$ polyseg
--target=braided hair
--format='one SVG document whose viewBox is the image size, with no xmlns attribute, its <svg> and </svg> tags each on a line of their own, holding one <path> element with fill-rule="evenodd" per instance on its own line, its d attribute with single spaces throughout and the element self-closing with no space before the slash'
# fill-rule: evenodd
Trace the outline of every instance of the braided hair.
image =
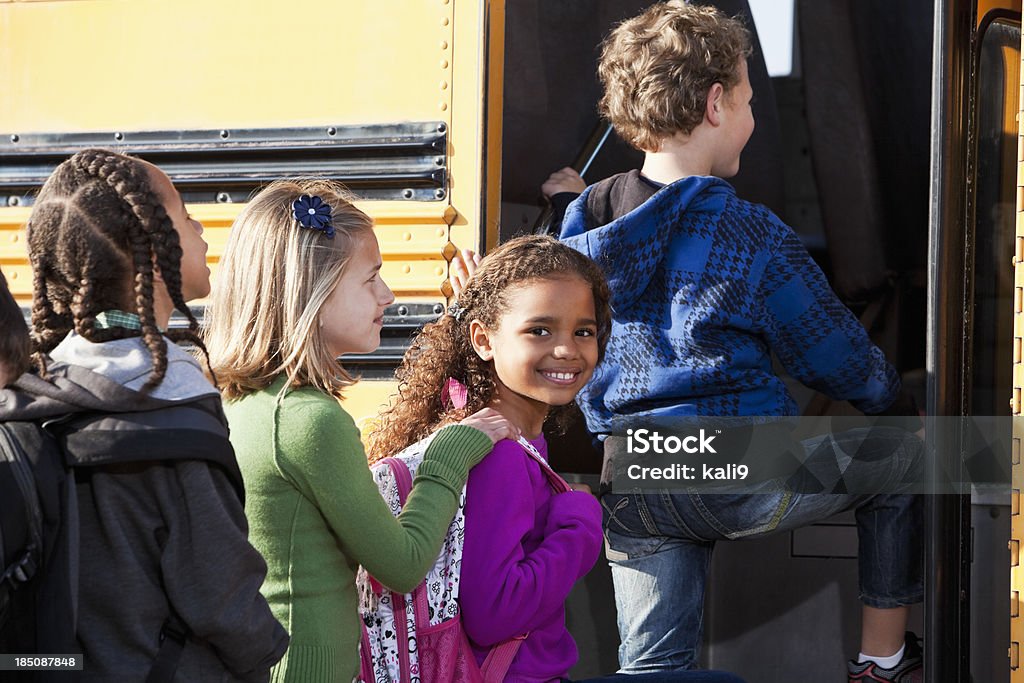
<svg viewBox="0 0 1024 683">
<path fill-rule="evenodd" d="M 145 165 L 135 158 L 103 149 L 86 149 L 62 162 L 43 185 L 28 222 L 28 247 L 34 277 L 32 317 L 36 364 L 45 376 L 45 357 L 72 330 L 95 344 L 140 335 L 151 356 L 153 369 L 142 391 L 148 391 L 162 382 L 168 368 L 166 338 L 193 344 L 207 354 L 198 332 L 199 325 L 183 298 L 180 265 L 182 252 L 176 231 L 164 205 L 151 185 Z M 154 313 L 154 264 L 159 270 L 174 307 L 188 318 L 188 329 L 160 333 Z M 139 331 L 118 327 L 96 329 L 96 315 L 111 308 L 134 312 L 140 319 Z"/>
<path fill-rule="evenodd" d="M 488 406 L 497 393 L 497 381 L 493 361 L 484 361 L 474 351 L 469 332 L 470 324 L 474 319 L 495 330 L 508 307 L 508 296 L 529 281 L 552 279 L 579 278 L 591 287 L 597 321 L 598 360 L 602 358 L 611 329 L 610 294 L 605 278 L 597 264 L 584 255 L 548 236 L 523 236 L 508 241 L 486 257 L 459 297 L 458 306 L 463 310 L 458 316 L 446 315 L 424 327 L 412 343 L 396 373 L 400 394 L 380 417 L 378 426 L 368 437 L 368 453 L 371 462 L 387 457 L 426 437 L 440 426 L 460 420 Z M 454 378 L 467 387 L 466 407 L 457 409 L 445 404 L 442 398 L 442 388 L 448 378 Z M 573 402 L 549 410 L 548 419 L 562 431 L 579 411 Z"/>
</svg>

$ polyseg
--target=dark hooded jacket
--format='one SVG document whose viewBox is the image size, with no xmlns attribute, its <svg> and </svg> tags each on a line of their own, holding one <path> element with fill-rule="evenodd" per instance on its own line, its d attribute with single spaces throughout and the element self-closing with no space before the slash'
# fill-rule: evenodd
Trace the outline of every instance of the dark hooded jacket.
<svg viewBox="0 0 1024 683">
<path fill-rule="evenodd" d="M 148 395 L 138 391 L 152 370 L 148 352 L 138 338 L 93 344 L 73 334 L 54 350 L 48 380 L 26 374 L 12 387 L 0 393 L 0 421 L 36 421 L 58 435 L 69 461 L 81 464 L 75 471 L 80 548 L 72 591 L 77 587 L 77 644 L 85 658 L 81 681 L 145 680 L 159 650 L 161 629 L 173 613 L 190 630 L 175 676 L 176 681 L 268 680 L 270 667 L 284 655 L 289 638 L 258 591 L 267 572 L 264 560 L 248 541 L 239 476 L 218 395 L 189 354 L 169 342 L 167 379 Z M 89 462 L 109 462 L 112 457 L 122 461 L 89 468 Z"/>
</svg>

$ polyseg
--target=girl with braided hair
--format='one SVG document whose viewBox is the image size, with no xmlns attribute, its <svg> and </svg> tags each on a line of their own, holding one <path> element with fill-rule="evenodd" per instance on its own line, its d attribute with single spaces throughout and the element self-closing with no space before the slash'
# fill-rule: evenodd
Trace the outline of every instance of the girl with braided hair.
<svg viewBox="0 0 1024 683">
<path fill-rule="evenodd" d="M 340 185 L 320 179 L 277 180 L 254 197 L 235 221 L 221 260 L 206 332 L 212 368 L 221 382 L 233 442 L 245 481 L 253 542 L 266 558 L 269 570 L 262 590 L 292 638 L 288 652 L 273 672 L 274 680 L 350 683 L 359 673 L 358 645 L 361 634 L 355 578 L 360 563 L 385 585 L 405 593 L 421 582 L 436 558 L 458 505 L 468 472 L 500 440 L 518 433 L 499 413 L 488 409 L 460 417 L 433 440 L 416 475 L 408 501 L 399 518 L 392 515 L 372 478 L 356 424 L 337 401 L 354 381 L 337 360 L 346 353 L 369 353 L 379 346 L 384 310 L 395 298 L 380 276 L 382 262 L 371 219 L 353 204 L 350 196 Z"/>
<path fill-rule="evenodd" d="M 0 419 L 59 422 L 65 461 L 73 467 L 80 539 L 77 586 L 77 645 L 84 656 L 83 680 L 265 680 L 287 647 L 287 636 L 259 592 L 267 566 L 248 541 L 241 479 L 230 445 L 219 395 L 193 357 L 173 342 L 182 339 L 204 350 L 186 301 L 208 295 L 210 287 L 201 223 L 191 218 L 169 178 L 156 165 L 99 148 L 81 151 L 57 166 L 40 191 L 27 225 L 29 254 L 34 273 L 33 331 L 39 375 L 22 375 L 7 401 L 0 402 Z M 188 330 L 166 330 L 174 309 L 189 319 Z"/>
</svg>

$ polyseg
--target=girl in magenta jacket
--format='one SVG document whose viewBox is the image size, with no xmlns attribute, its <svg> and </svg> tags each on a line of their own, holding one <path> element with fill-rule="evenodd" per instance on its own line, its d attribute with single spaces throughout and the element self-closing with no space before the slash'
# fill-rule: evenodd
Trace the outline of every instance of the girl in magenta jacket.
<svg viewBox="0 0 1024 683">
<path fill-rule="evenodd" d="M 546 444 L 541 430 L 546 420 L 563 422 L 574 409 L 574 397 L 589 379 L 603 352 L 610 324 L 607 284 L 594 262 L 548 237 L 530 236 L 509 241 L 486 258 L 446 316 L 422 330 L 398 372 L 401 396 L 371 438 L 371 458 L 385 457 L 430 434 L 439 427 L 489 405 L 500 409 L 546 461 Z M 592 495 L 576 490 L 554 495 L 541 470 L 542 465 L 516 441 L 502 440 L 470 474 L 467 491 L 465 540 L 459 596 L 464 626 L 480 663 L 493 645 L 526 634 L 506 677 L 506 681 L 549 681 L 564 678 L 577 659 L 576 645 L 565 626 L 565 601 L 574 583 L 588 572 L 598 558 L 602 541 L 600 505 Z"/>
</svg>

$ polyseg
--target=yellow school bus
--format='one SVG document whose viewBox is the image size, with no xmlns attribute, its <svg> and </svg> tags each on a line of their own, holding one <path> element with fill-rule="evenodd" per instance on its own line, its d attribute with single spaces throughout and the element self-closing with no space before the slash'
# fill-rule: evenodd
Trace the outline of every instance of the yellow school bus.
<svg viewBox="0 0 1024 683">
<path fill-rule="evenodd" d="M 57 162 L 85 146 L 103 146 L 140 155 L 166 170 L 205 229 L 213 275 L 232 221 L 255 188 L 282 175 L 326 175 L 348 184 L 377 225 L 386 280 L 396 292 L 378 352 L 346 360 L 364 378 L 345 398 L 349 411 L 365 424 L 394 391 L 391 375 L 414 330 L 443 312 L 450 295 L 448 268 L 457 246 L 484 250 L 518 230 L 529 230 L 539 209 L 534 200 L 545 173 L 571 161 L 596 122 L 595 44 L 615 21 L 640 11 L 650 0 L 542 0 L 293 0 L 289 3 L 181 0 L 0 0 L 0 266 L 26 312 L 32 293 L 23 235 L 34 193 Z M 830 55 L 805 50 L 804 62 L 843 55 L 838 29 L 856 24 L 848 44 L 887 57 L 905 46 L 899 35 L 928 35 L 931 94 L 927 74 L 884 102 L 885 116 L 914 118 L 931 146 L 914 172 L 924 179 L 922 239 L 901 248 L 911 255 L 906 287 L 920 292 L 898 313 L 916 322 L 901 334 L 920 350 L 903 354 L 900 369 L 923 378 L 920 402 L 931 415 L 1021 415 L 1024 384 L 1024 149 L 1021 68 L 1021 2 L 1017 0 L 912 0 L 849 3 L 796 0 L 803 38 L 828 35 Z M 855 651 L 858 627 L 853 590 L 857 562 L 842 545 L 851 526 L 837 521 L 803 534 L 748 544 L 723 544 L 713 564 L 704 663 L 740 673 L 752 681 L 841 680 L 843 656 Z M 970 493 L 929 496 L 926 526 L 926 599 L 914 625 L 925 637 L 926 681 L 1024 682 L 1020 494 L 1024 479 L 1020 453 L 1024 429 L 1016 417 L 1011 438 L 1012 488 L 992 498 Z M 818 83 L 810 63 L 802 76 L 756 81 L 758 135 L 774 135 L 778 143 L 760 158 L 749 146 L 743 162 L 769 191 L 757 199 L 784 213 L 816 254 L 824 254 L 841 294 L 843 272 L 889 274 L 875 258 L 858 263 L 850 252 L 866 239 L 831 226 L 872 222 L 859 197 L 829 198 L 831 176 L 847 189 L 867 177 L 857 160 L 866 146 L 850 129 L 873 130 L 856 97 L 836 111 L 823 98 L 854 82 L 885 90 L 887 70 L 842 82 L 839 58 L 824 74 L 836 83 Z M 599 564 L 570 598 L 569 623 L 582 653 L 574 678 L 611 672 L 617 640 L 607 568 Z M 573 442 L 563 468 L 594 472 L 600 467 L 588 445 Z M 865 321 L 883 319 L 886 307 L 855 292 L 847 298 Z M 897 135 L 875 146 L 880 171 L 901 164 Z M 604 153 L 630 164 L 636 159 L 611 139 Z M 622 168 L 600 160 L 592 167 L 593 179 Z M 747 0 L 707 0 L 735 14 Z M 886 21 L 898 23 L 883 42 L 874 35 Z M 911 108 L 912 88 L 926 101 L 921 115 Z M 772 205 L 786 175 L 785 206 Z M 896 220 L 887 232 L 911 230 Z M 934 454 L 956 463 L 958 452 Z"/>
<path fill-rule="evenodd" d="M 387 379 L 413 331 L 446 307 L 448 263 L 458 246 L 480 250 L 496 241 L 499 184 L 493 160 L 500 155 L 503 3 L 442 0 L 392 3 L 303 0 L 286 3 L 203 2 L 199 0 L 0 2 L 0 131 L 0 265 L 21 305 L 28 307 L 32 282 L 24 250 L 24 227 L 35 191 L 59 160 L 81 148 L 98 145 L 135 154 L 161 165 L 179 188 L 191 213 L 205 225 L 213 277 L 231 222 L 258 185 L 282 176 L 318 175 L 339 179 L 361 198 L 360 207 L 374 218 L 384 260 L 382 275 L 396 293 L 396 302 L 387 313 L 381 350 L 349 361 L 367 380 Z M 351 392 L 349 406 L 357 420 L 373 414 L 394 388 L 387 381 L 367 381 Z"/>
</svg>

